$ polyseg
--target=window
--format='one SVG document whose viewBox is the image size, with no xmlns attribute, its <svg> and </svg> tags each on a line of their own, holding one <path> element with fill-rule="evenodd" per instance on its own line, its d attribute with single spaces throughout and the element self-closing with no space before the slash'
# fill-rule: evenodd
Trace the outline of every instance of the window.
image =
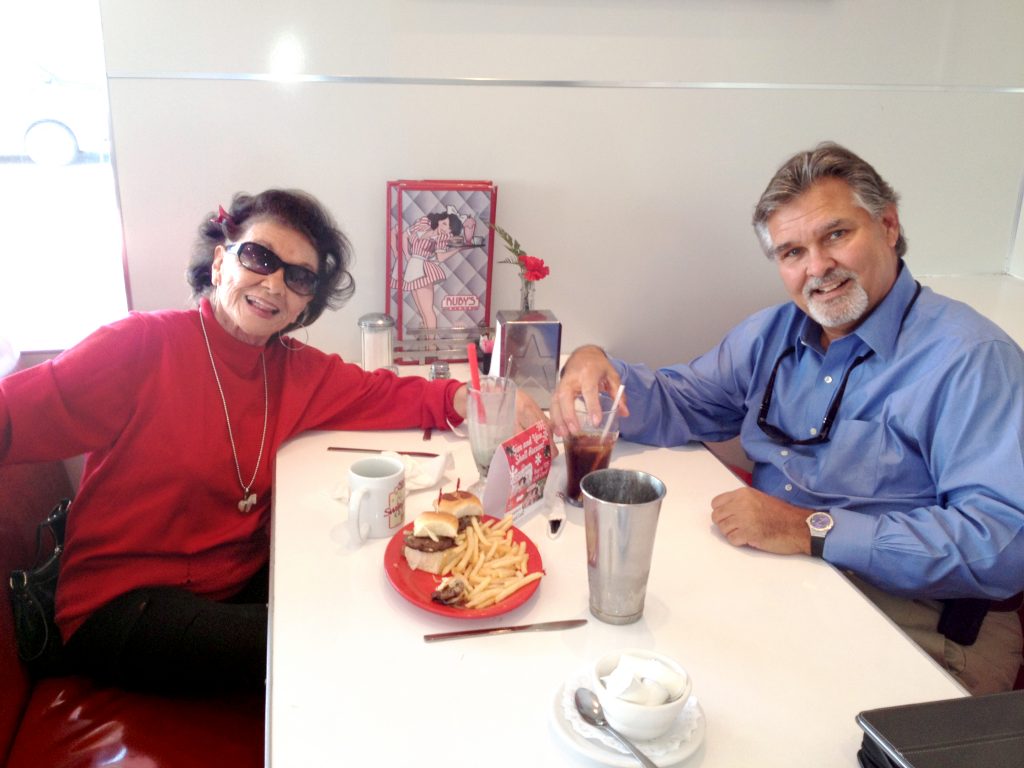
<svg viewBox="0 0 1024 768">
<path fill-rule="evenodd" d="M 125 315 L 127 306 L 122 237 L 109 149 L 109 115 L 98 0 L 39 0 L 5 5 L 0 33 L 0 205 L 5 223 L 0 258 L 4 288 L 0 302 L 0 341 L 22 352 L 67 349 L 102 324 Z"/>
</svg>

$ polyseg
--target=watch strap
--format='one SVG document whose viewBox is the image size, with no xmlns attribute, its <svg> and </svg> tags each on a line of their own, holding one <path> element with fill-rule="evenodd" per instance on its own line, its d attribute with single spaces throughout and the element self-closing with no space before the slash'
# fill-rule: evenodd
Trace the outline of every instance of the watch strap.
<svg viewBox="0 0 1024 768">
<path fill-rule="evenodd" d="M 810 552 L 813 557 L 819 558 L 823 558 L 825 539 L 834 526 L 834 520 L 827 512 L 817 511 L 812 513 L 807 517 L 806 521 L 810 534 Z"/>
<path fill-rule="evenodd" d="M 811 555 L 816 558 L 823 558 L 824 545 L 826 536 L 822 534 L 816 535 L 812 531 L 810 539 L 810 545 Z"/>
</svg>

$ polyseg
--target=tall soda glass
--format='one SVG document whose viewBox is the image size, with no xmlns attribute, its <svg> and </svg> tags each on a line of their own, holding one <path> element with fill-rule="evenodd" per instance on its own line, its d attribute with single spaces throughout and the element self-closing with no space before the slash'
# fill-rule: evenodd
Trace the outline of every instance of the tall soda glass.
<svg viewBox="0 0 1024 768">
<path fill-rule="evenodd" d="M 613 409 L 613 398 L 605 393 L 600 393 L 601 417 L 598 424 L 594 425 L 581 398 L 577 398 L 575 406 L 577 420 L 580 426 L 580 432 L 565 437 L 563 442 L 567 473 L 565 501 L 575 506 L 582 506 L 581 481 L 590 472 L 608 467 L 614 446 L 618 438 L 619 430 L 617 408 Z"/>
<path fill-rule="evenodd" d="M 516 433 L 516 385 L 512 379 L 505 377 L 489 377 L 480 379 L 480 389 L 475 389 L 471 383 L 468 387 L 467 424 L 471 448 L 480 477 L 474 488 L 480 491 L 485 483 L 493 454 L 500 444 Z"/>
</svg>

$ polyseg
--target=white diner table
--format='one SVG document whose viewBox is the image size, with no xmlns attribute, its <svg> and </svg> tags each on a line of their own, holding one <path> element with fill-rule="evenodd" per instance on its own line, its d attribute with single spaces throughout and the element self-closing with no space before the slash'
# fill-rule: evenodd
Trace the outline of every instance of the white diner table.
<svg viewBox="0 0 1024 768">
<path fill-rule="evenodd" d="M 451 450 L 455 462 L 444 478 L 447 491 L 477 479 L 467 439 L 439 431 L 427 442 L 420 431 L 308 433 L 283 446 L 276 458 L 272 544 L 266 763 L 276 768 L 359 764 L 536 768 L 553 765 L 600 766 L 568 743 L 554 724 L 555 701 L 563 684 L 604 652 L 621 648 L 649 648 L 671 655 L 688 669 L 707 725 L 701 746 L 680 764 L 693 767 L 854 766 L 862 734 L 853 718 L 863 709 L 967 695 L 964 690 L 827 563 L 802 556 L 781 557 L 729 545 L 710 522 L 710 499 L 739 483 L 704 447 L 655 448 L 619 441 L 611 466 L 648 471 L 666 483 L 643 619 L 627 627 L 604 624 L 589 614 L 582 510 L 570 508 L 564 533 L 552 540 L 543 514 L 533 514 L 521 526 L 540 551 L 546 574 L 534 596 L 511 612 L 488 620 L 458 620 L 429 613 L 401 596 L 385 578 L 383 537 L 352 549 L 345 534 L 346 506 L 334 497 L 357 453 L 328 452 L 331 444 L 391 450 Z M 425 633 L 586 617 L 588 625 L 567 631 L 511 634 L 427 644 Z M 409 493 L 406 520 L 429 508 L 437 488 Z"/>
</svg>

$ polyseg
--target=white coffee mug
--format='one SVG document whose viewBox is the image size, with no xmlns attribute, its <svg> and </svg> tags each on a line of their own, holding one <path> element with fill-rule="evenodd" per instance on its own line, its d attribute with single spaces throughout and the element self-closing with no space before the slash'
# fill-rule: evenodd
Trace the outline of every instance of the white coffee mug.
<svg viewBox="0 0 1024 768">
<path fill-rule="evenodd" d="M 349 469 L 349 526 L 353 541 L 357 543 L 363 542 L 368 538 L 388 537 L 404 525 L 406 489 L 404 464 L 400 459 L 384 456 L 377 456 L 356 461 Z"/>
</svg>

